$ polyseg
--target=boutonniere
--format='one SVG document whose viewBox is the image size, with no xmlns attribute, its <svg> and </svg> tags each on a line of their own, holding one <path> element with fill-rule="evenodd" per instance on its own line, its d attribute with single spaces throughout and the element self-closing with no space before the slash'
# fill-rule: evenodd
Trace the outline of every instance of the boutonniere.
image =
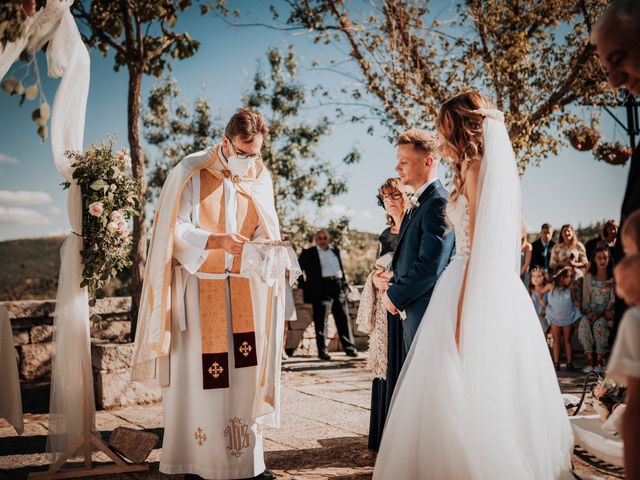
<svg viewBox="0 0 640 480">
<path fill-rule="evenodd" d="M 412 195 L 411 195 L 409 199 L 410 204 L 411 208 L 418 208 L 420 205 L 420 201 L 419 203 L 418 198 Z"/>
</svg>

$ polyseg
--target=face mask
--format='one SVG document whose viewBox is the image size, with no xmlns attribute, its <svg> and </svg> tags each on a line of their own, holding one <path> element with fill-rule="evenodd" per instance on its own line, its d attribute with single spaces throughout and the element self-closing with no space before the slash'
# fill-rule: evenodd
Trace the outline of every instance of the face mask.
<svg viewBox="0 0 640 480">
<path fill-rule="evenodd" d="M 247 173 L 250 168 L 255 165 L 256 160 L 255 156 L 247 158 L 240 158 L 236 155 L 232 155 L 226 160 L 229 167 L 236 175 L 243 176 Z"/>
<path fill-rule="evenodd" d="M 249 169 L 251 165 L 251 159 L 241 159 L 234 155 L 229 158 L 227 162 L 231 170 L 236 174 L 242 176 L 246 174 Z"/>
</svg>

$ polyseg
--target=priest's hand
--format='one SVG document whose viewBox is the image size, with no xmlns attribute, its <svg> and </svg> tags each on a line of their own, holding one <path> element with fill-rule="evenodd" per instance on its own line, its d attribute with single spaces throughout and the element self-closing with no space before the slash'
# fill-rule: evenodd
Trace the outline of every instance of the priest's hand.
<svg viewBox="0 0 640 480">
<path fill-rule="evenodd" d="M 242 235 L 234 233 L 227 234 L 212 234 L 210 235 L 205 248 L 208 250 L 215 249 L 222 249 L 226 252 L 234 256 L 242 254 L 243 247 L 245 242 L 249 241 L 249 239 Z"/>
</svg>

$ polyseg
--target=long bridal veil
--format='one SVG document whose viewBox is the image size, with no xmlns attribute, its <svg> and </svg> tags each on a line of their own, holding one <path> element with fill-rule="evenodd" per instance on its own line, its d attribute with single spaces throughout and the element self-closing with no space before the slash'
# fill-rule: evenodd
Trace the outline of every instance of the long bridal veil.
<svg viewBox="0 0 640 480">
<path fill-rule="evenodd" d="M 528 294 L 519 278 L 521 221 L 521 192 L 515 157 L 505 125 L 500 119 L 492 118 L 490 111 L 483 124 L 485 151 L 479 179 L 479 196 L 461 320 L 461 369 L 466 401 L 464 420 L 465 440 L 471 463 L 471 470 L 479 478 L 560 479 L 570 468 L 570 452 L 573 446 L 572 434 L 546 343 L 540 331 L 538 319 Z"/>
</svg>

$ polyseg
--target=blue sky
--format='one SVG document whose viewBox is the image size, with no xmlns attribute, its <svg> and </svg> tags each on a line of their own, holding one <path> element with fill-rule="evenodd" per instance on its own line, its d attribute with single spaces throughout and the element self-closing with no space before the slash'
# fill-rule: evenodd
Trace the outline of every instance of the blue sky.
<svg viewBox="0 0 640 480">
<path fill-rule="evenodd" d="M 211 16 L 201 17 L 194 13 L 180 19 L 177 29 L 185 29 L 202 43 L 198 53 L 190 59 L 173 63 L 173 73 L 187 103 L 200 96 L 209 98 L 215 115 L 227 119 L 240 104 L 242 95 L 248 90 L 259 59 L 264 59 L 267 48 L 272 45 L 283 48 L 290 43 L 294 45 L 301 65 L 301 80 L 311 87 L 320 82 L 326 87 L 337 89 L 346 80 L 331 73 L 312 71 L 308 68 L 314 59 L 326 60 L 345 56 L 335 48 L 314 44 L 311 37 L 258 28 L 236 29 Z M 60 186 L 62 178 L 53 165 L 49 140 L 41 144 L 30 116 L 34 103 L 18 107 L 18 99 L 0 92 L 0 240 L 37 237 L 67 233 L 69 228 L 66 218 L 66 194 Z M 556 157 L 543 160 L 541 167 L 529 167 L 522 181 L 524 216 L 530 231 L 536 231 L 544 221 L 557 226 L 566 223 L 585 225 L 608 218 L 618 218 L 629 166 L 614 167 L 594 160 L 589 152 L 583 154 L 567 147 Z M 336 172 L 349 178 L 349 192 L 335 199 L 334 204 L 319 211 L 309 211 L 319 225 L 341 214 L 350 215 L 352 228 L 378 233 L 384 226 L 384 214 L 375 201 L 376 188 L 388 177 L 394 175 L 395 149 L 384 136 L 382 127 L 377 129 L 378 135 L 373 137 L 366 134 L 366 126 L 342 124 L 321 144 L 320 151 L 326 158 L 335 159 Z M 119 145 L 126 145 L 127 76 L 125 71 L 114 73 L 111 58 L 104 59 L 97 51 L 91 51 L 91 80 L 85 128 L 85 147 L 114 133 Z M 601 125 L 605 139 L 626 141 L 625 133 L 603 114 Z M 347 167 L 339 164 L 339 160 L 355 143 L 363 153 L 361 163 Z M 58 80 L 45 78 L 44 91 L 52 104 Z M 153 78 L 144 78 L 143 98 L 157 80 Z M 310 118 L 328 113 L 326 109 L 307 112 Z M 45 59 L 41 54 L 40 70 L 46 72 Z M 266 5 L 255 1 L 251 5 Z"/>
</svg>

